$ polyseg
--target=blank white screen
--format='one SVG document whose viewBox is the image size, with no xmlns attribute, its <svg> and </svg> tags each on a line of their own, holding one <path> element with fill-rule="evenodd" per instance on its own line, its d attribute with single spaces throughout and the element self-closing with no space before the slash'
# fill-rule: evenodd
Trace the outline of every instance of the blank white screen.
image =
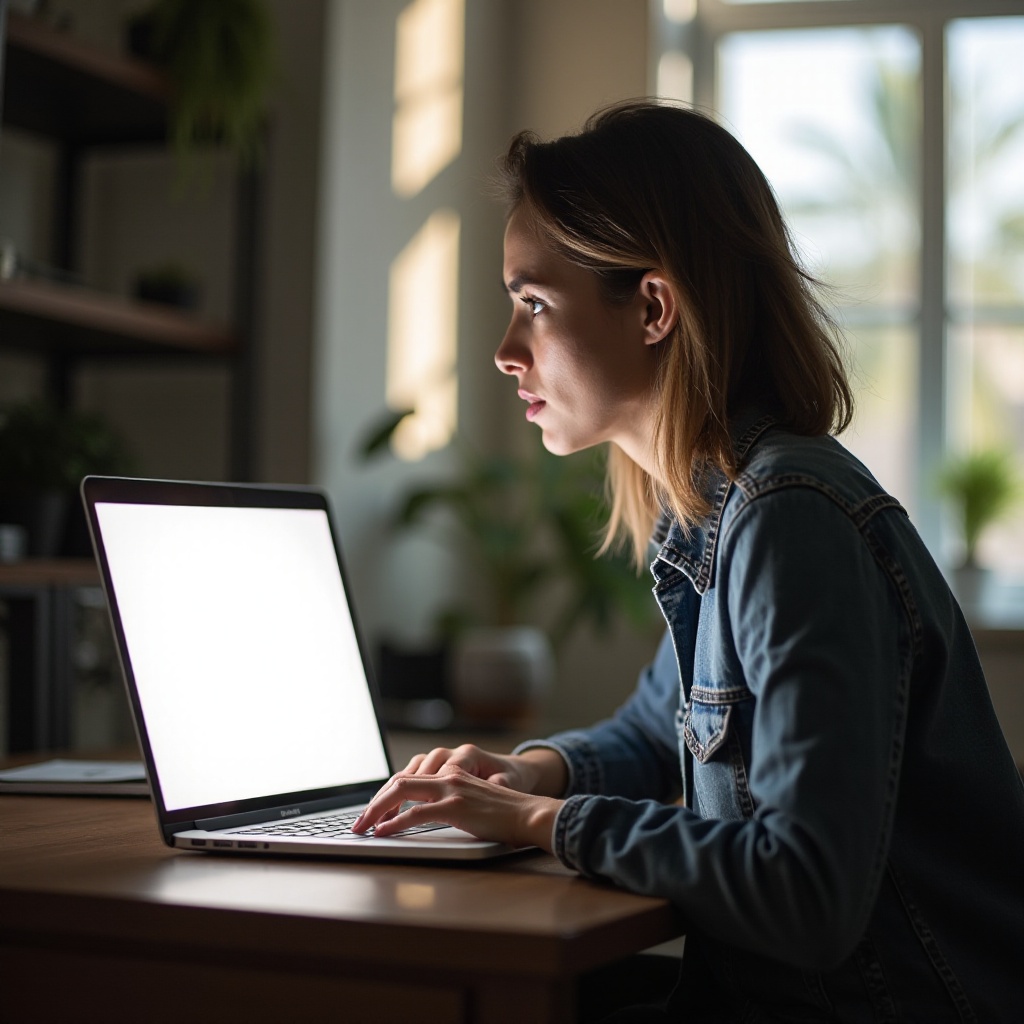
<svg viewBox="0 0 1024 1024">
<path fill-rule="evenodd" d="M 141 505 L 97 503 L 96 512 L 144 719 L 167 810 L 384 779 L 387 765 L 325 512 L 318 510 Z"/>
</svg>

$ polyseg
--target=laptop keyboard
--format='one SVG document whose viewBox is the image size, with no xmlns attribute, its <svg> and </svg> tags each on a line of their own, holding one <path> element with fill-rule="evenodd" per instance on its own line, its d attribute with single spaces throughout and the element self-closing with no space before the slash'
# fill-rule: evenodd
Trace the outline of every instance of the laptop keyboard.
<svg viewBox="0 0 1024 1024">
<path fill-rule="evenodd" d="M 230 834 L 240 836 L 274 836 L 328 838 L 340 838 L 353 835 L 351 827 L 359 815 L 359 810 L 297 820 L 277 822 L 257 826 L 231 830 Z M 405 836 L 434 830 L 447 827 L 444 823 L 431 822 L 414 826 L 393 834 L 395 836 Z M 374 834 L 372 829 L 367 833 L 359 833 L 360 838 Z"/>
</svg>

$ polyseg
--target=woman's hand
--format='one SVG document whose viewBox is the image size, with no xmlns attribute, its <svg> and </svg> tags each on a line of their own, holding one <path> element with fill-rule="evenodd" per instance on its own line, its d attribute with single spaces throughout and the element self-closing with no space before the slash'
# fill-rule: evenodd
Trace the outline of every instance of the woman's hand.
<svg viewBox="0 0 1024 1024">
<path fill-rule="evenodd" d="M 354 832 L 364 832 L 374 826 L 376 836 L 387 837 L 412 826 L 438 821 L 460 828 L 480 838 L 498 841 L 513 846 L 537 846 L 550 852 L 552 829 L 562 801 L 553 798 L 522 793 L 479 777 L 455 763 L 447 763 L 435 774 L 401 772 L 395 775 L 370 802 L 352 827 Z M 401 809 L 405 801 L 414 801 L 411 806 Z"/>
<path fill-rule="evenodd" d="M 472 744 L 464 744 L 456 748 L 436 748 L 428 753 L 415 755 L 401 774 L 435 775 L 446 765 L 456 765 L 475 777 L 524 793 L 557 796 L 563 793 L 567 784 L 567 773 L 561 756 L 549 748 L 535 748 L 518 755 L 501 755 L 484 750 Z"/>
<path fill-rule="evenodd" d="M 530 749 L 519 755 L 499 755 L 468 744 L 453 749 L 441 748 L 417 755 L 378 792 L 352 828 L 359 833 L 373 827 L 382 838 L 412 826 L 438 820 L 481 837 L 517 846 L 534 845 L 550 851 L 552 826 L 562 801 L 549 797 L 564 792 L 567 782 L 567 770 L 559 753 L 545 748 Z M 414 801 L 415 805 L 401 811 L 405 801 Z"/>
</svg>

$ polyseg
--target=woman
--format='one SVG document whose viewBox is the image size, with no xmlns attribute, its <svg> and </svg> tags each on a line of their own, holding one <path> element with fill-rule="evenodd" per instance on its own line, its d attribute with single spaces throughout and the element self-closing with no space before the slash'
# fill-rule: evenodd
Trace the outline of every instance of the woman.
<svg viewBox="0 0 1024 1024">
<path fill-rule="evenodd" d="M 1007 1021 L 1024 1019 L 1019 957 L 1024 945 L 1024 788 L 997 724 L 965 619 L 903 509 L 831 435 L 849 424 L 853 403 L 832 328 L 795 261 L 771 188 L 745 150 L 712 120 L 688 110 L 638 101 L 592 117 L 582 133 L 545 144 L 524 133 L 513 141 L 503 164 L 508 204 L 504 274 L 514 313 L 495 359 L 513 377 L 547 448 L 560 455 L 607 442 L 613 507 L 605 546 L 624 536 L 642 561 L 654 535 L 653 588 L 669 627 L 656 656 L 614 719 L 498 755 L 469 746 L 418 755 L 375 796 L 358 825 L 385 835 L 426 819 L 447 821 L 483 837 L 539 846 L 585 875 L 672 900 L 688 925 L 683 970 L 672 1008 L 688 1020 Z"/>
</svg>

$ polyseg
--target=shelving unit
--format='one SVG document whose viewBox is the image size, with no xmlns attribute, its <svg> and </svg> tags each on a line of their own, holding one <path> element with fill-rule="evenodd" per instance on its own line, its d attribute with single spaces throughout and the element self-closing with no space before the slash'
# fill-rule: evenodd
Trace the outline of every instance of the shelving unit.
<svg viewBox="0 0 1024 1024">
<path fill-rule="evenodd" d="M 237 480 L 252 480 L 254 427 L 252 326 L 258 233 L 256 229 L 259 182 L 256 170 L 239 171 L 236 193 L 237 217 L 234 324 L 223 324 L 157 304 L 123 298 L 60 280 L 20 278 L 0 281 L 0 348 L 32 353 L 47 362 L 50 396 L 62 405 L 71 402 L 75 369 L 86 360 L 153 357 L 227 360 L 231 370 L 230 461 L 225 474 Z M 170 86 L 162 72 L 139 59 L 103 51 L 12 10 L 7 14 L 3 64 L 2 123 L 44 139 L 56 148 L 58 165 L 53 214 L 52 263 L 61 271 L 74 273 L 77 254 L 82 161 L 90 153 L 109 146 L 161 146 L 166 145 Z"/>
<path fill-rule="evenodd" d="M 138 301 L 75 284 L 83 161 L 106 147 L 164 147 L 167 139 L 169 82 L 159 70 L 137 59 L 104 51 L 7 8 L 6 0 L 0 0 L 0 48 L 2 79 L 0 132 L 10 126 L 53 145 L 58 166 L 52 204 L 54 230 L 47 262 L 61 272 L 54 278 L 18 276 L 0 282 L 0 349 L 25 353 L 46 363 L 48 395 L 61 405 L 73 402 L 75 373 L 82 364 L 104 360 L 191 360 L 229 367 L 231 386 L 229 417 L 230 454 L 224 475 L 243 482 L 254 478 L 255 403 L 253 334 L 256 268 L 259 256 L 258 208 L 261 185 L 257 169 L 238 170 L 236 189 L 233 323 L 225 324 L 159 304 Z M 8 612 L 8 750 L 12 752 L 61 748 L 70 740 L 72 604 L 76 587 L 95 586 L 98 579 L 93 561 L 65 559 L 0 566 L 0 598 Z"/>
</svg>

